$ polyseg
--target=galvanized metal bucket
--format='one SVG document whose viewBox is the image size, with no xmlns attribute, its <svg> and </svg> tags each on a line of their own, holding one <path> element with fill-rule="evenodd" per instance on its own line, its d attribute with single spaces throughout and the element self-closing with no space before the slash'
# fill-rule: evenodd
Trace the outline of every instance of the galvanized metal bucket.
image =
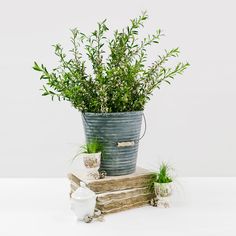
<svg viewBox="0 0 236 236">
<path fill-rule="evenodd" d="M 82 117 L 85 133 L 86 141 L 88 142 L 94 139 L 98 139 L 98 141 L 102 143 L 103 147 L 101 165 L 100 170 L 105 170 L 108 176 L 117 176 L 129 174 L 135 172 L 138 149 L 140 137 L 140 133 L 142 120 L 143 111 L 136 111 L 134 112 L 128 112 L 106 113 L 82 113 Z"/>
</svg>

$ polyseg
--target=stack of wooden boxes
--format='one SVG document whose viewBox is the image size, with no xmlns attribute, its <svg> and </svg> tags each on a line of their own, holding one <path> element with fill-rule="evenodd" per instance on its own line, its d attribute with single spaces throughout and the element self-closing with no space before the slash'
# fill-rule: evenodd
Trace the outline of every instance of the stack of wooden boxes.
<svg viewBox="0 0 236 236">
<path fill-rule="evenodd" d="M 87 186 L 89 188 L 97 194 L 97 203 L 96 207 L 101 210 L 103 214 L 111 213 L 125 210 L 146 205 L 154 197 L 154 193 L 152 191 L 150 187 L 151 180 L 153 176 L 152 172 L 142 168 L 137 168 L 136 172 L 132 174 L 123 176 L 109 176 L 103 179 L 95 180 L 88 180 L 82 176 L 78 174 L 73 173 L 69 174 L 69 178 L 71 182 L 71 194 L 80 186 L 80 181 L 84 182 Z"/>
</svg>

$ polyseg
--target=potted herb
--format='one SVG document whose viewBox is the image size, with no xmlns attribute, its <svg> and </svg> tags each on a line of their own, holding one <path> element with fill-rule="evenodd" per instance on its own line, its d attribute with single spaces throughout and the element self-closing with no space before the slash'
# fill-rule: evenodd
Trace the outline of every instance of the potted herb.
<svg viewBox="0 0 236 236">
<path fill-rule="evenodd" d="M 149 16 L 144 11 L 141 16 L 131 20 L 131 24 L 120 31 L 116 30 L 113 37 L 109 40 L 106 36 L 108 30 L 106 20 L 99 23 L 97 29 L 90 34 L 86 35 L 76 28 L 71 30 L 72 36 L 71 35 L 72 48 L 70 51 L 72 57 L 67 57 L 61 45 L 59 44 L 54 45 L 55 54 L 59 59 L 59 65 L 51 70 L 47 69 L 43 64 L 34 63 L 33 69 L 41 73 L 40 79 L 44 81 L 43 90 L 42 95 L 71 102 L 72 106 L 81 112 L 87 143 L 96 137 L 104 146 L 103 158 L 101 162 L 101 169 L 106 171 L 108 175 L 123 175 L 135 172 L 138 149 L 140 132 L 142 121 L 143 111 L 152 94 L 155 89 L 160 88 L 161 83 L 168 83 L 178 74 L 182 74 L 190 64 L 179 62 L 174 67 L 166 64 L 171 58 L 175 58 L 179 56 L 179 48 L 174 48 L 170 50 L 165 50 L 164 54 L 158 56 L 150 66 L 146 65 L 147 55 L 147 48 L 153 44 L 159 44 L 160 39 L 163 35 L 159 28 L 154 34 L 149 35 L 139 42 L 138 37 L 138 33 Z M 88 72 L 88 60 L 92 68 L 92 73 Z"/>
<path fill-rule="evenodd" d="M 170 173 L 170 168 L 167 164 L 163 162 L 160 166 L 158 171 L 155 174 L 154 172 L 153 181 L 153 185 L 155 194 L 157 198 L 161 198 L 170 196 L 172 194 L 173 186 L 173 179 Z"/>
<path fill-rule="evenodd" d="M 83 157 L 83 162 L 87 170 L 87 177 L 90 179 L 99 179 L 99 173 L 98 171 L 100 167 L 101 160 L 101 156 L 102 146 L 99 142 L 99 141 L 95 139 L 82 146 L 81 145 L 81 150 L 79 155 L 82 159 Z"/>
</svg>

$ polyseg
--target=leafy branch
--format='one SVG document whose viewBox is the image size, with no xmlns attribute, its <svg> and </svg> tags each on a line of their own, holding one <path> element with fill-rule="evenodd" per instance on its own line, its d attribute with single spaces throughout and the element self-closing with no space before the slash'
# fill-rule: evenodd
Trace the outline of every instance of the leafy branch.
<svg viewBox="0 0 236 236">
<path fill-rule="evenodd" d="M 68 58 L 60 44 L 54 45 L 54 53 L 59 59 L 59 65 L 50 71 L 42 64 L 34 63 L 33 69 L 41 73 L 40 79 L 45 81 L 42 95 L 65 100 L 70 101 L 75 108 L 83 112 L 119 112 L 143 110 L 145 105 L 156 88 L 160 88 L 162 82 L 170 83 L 170 79 L 174 79 L 178 74 L 182 74 L 190 64 L 179 62 L 175 67 L 169 67 L 165 65 L 170 59 L 178 57 L 180 53 L 178 48 L 174 48 L 170 50 L 165 50 L 164 54 L 159 56 L 148 68 L 145 65 L 147 58 L 147 48 L 153 44 L 159 44 L 160 40 L 163 35 L 161 30 L 157 29 L 155 33 L 149 35 L 139 42 L 138 38 L 139 30 L 144 27 L 144 23 L 148 18 L 147 12 L 143 12 L 140 16 L 130 21 L 130 25 L 120 31 L 116 30 L 112 39 L 108 40 L 105 34 L 109 30 L 106 24 L 106 20 L 99 23 L 96 29 L 89 35 L 84 34 L 76 28 L 71 30 L 72 58 Z M 93 69 L 93 74 L 87 74 L 86 61 L 90 61 Z M 106 58 L 104 47 L 108 45 L 108 54 Z M 87 56 L 89 60 L 84 60 L 83 51 Z"/>
</svg>

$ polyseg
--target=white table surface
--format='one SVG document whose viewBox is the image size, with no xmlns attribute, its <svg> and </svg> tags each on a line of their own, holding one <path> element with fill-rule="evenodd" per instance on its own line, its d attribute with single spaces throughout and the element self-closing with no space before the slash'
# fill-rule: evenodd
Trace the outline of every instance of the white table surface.
<svg viewBox="0 0 236 236">
<path fill-rule="evenodd" d="M 174 194 L 171 207 L 167 209 L 163 208 L 156 208 L 149 206 L 134 209 L 123 212 L 107 215 L 104 222 L 95 222 L 88 224 L 76 221 L 74 216 L 70 209 L 69 198 L 68 194 L 69 190 L 69 182 L 66 178 L 44 179 L 35 179 L 0 179 L 0 236 L 49 236 L 110 235 L 143 235 L 147 236 L 150 233 L 161 236 L 169 235 L 174 236 L 178 235 L 199 236 L 223 236 L 236 236 L 236 178 L 184 178 L 178 179 L 177 188 Z"/>
</svg>

